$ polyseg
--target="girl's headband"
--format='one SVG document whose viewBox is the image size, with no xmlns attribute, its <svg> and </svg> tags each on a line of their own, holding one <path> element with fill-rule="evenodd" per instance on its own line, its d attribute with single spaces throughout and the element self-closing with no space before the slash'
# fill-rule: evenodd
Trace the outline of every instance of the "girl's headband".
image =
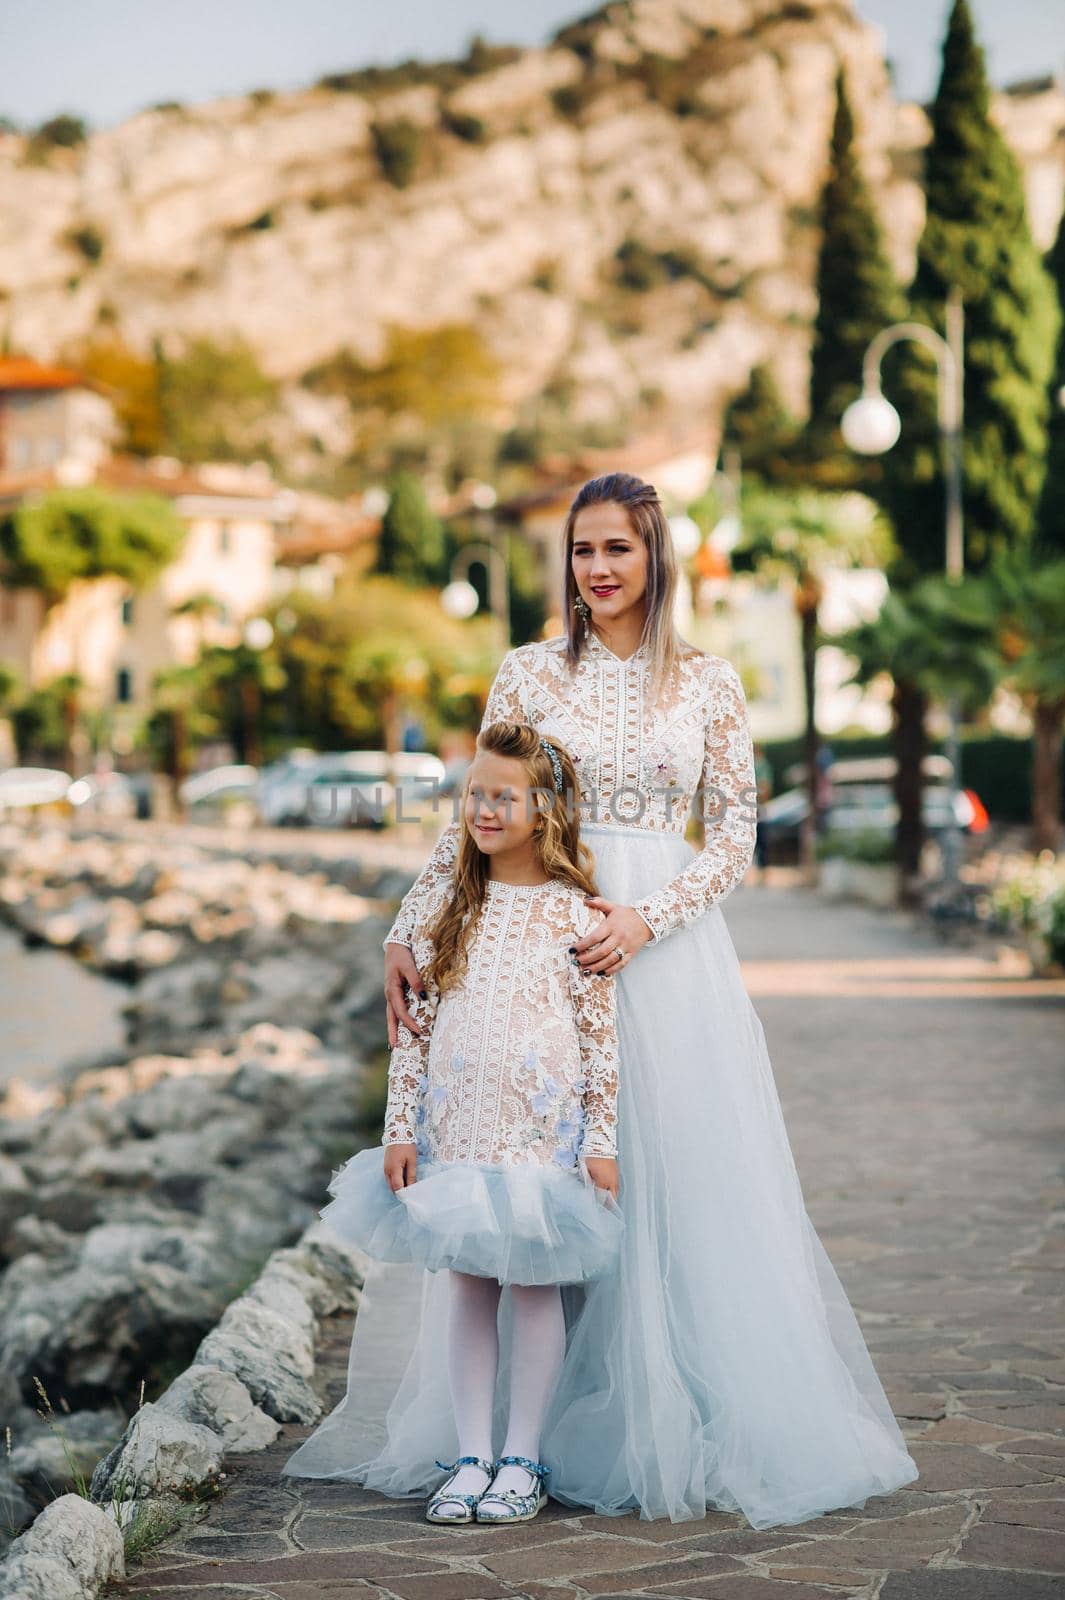
<svg viewBox="0 0 1065 1600">
<path fill-rule="evenodd" d="M 540 745 L 541 750 L 547 753 L 551 763 L 554 776 L 554 784 L 557 794 L 562 795 L 564 786 L 561 763 L 558 753 L 554 745 L 541 738 Z"/>
</svg>

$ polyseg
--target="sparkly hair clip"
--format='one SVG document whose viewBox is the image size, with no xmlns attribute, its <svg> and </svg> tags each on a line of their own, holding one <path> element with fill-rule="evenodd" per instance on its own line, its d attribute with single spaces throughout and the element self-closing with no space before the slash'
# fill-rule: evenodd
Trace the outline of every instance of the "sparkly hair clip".
<svg viewBox="0 0 1065 1600">
<path fill-rule="evenodd" d="M 547 753 L 552 766 L 554 777 L 554 784 L 557 794 L 562 795 L 564 786 L 561 763 L 558 753 L 554 745 L 541 738 L 540 745 L 541 750 Z"/>
</svg>

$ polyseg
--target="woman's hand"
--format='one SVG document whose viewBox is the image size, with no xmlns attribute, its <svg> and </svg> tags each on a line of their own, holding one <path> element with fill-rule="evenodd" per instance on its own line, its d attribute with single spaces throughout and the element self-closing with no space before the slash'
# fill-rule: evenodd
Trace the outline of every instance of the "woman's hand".
<svg viewBox="0 0 1065 1600">
<path fill-rule="evenodd" d="M 589 1175 L 596 1187 L 605 1190 L 616 1200 L 619 1192 L 619 1173 L 618 1164 L 615 1158 L 587 1156 L 585 1162 Z"/>
<path fill-rule="evenodd" d="M 603 912 L 605 920 L 576 942 L 574 949 L 578 963 L 584 971 L 614 975 L 628 965 L 633 955 L 652 938 L 651 930 L 640 914 L 631 907 L 613 903 L 601 897 L 586 897 L 585 904 L 591 908 Z M 617 954 L 618 949 L 623 952 L 620 959 Z"/>
<path fill-rule="evenodd" d="M 387 1007 L 388 1044 L 390 1048 L 395 1048 L 397 1041 L 397 1023 L 403 1022 L 414 1036 L 420 1036 L 423 1028 L 408 1010 L 407 989 L 423 997 L 425 993 L 421 977 L 410 950 L 406 945 L 390 941 L 386 947 L 384 989 Z"/>
<path fill-rule="evenodd" d="M 395 1192 L 415 1182 L 417 1165 L 417 1146 L 412 1143 L 397 1143 L 385 1146 L 384 1155 L 384 1176 L 391 1190 Z"/>
</svg>

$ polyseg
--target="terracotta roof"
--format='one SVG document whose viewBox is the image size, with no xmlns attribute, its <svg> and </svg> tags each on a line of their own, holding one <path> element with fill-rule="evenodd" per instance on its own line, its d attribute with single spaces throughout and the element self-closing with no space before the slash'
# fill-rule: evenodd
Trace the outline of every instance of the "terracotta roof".
<svg viewBox="0 0 1065 1600">
<path fill-rule="evenodd" d="M 76 370 L 64 367 L 47 365 L 27 357 L 0 357 L 0 391 L 56 390 L 77 387 L 93 387 L 92 383 Z"/>
<path fill-rule="evenodd" d="M 536 470 L 541 485 L 494 507 L 496 514 L 503 517 L 519 516 L 530 511 L 549 508 L 563 501 L 567 507 L 578 487 L 591 478 L 613 472 L 632 472 L 653 478 L 654 468 L 690 451 L 706 447 L 706 430 L 698 429 L 680 435 L 665 431 L 640 437 L 616 447 L 590 447 L 573 457 L 549 457 L 544 459 Z"/>
</svg>

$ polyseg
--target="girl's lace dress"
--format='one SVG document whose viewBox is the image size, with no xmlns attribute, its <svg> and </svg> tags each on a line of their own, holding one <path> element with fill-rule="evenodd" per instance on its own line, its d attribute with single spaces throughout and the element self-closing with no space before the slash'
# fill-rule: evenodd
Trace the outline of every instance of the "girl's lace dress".
<svg viewBox="0 0 1065 1600">
<path fill-rule="evenodd" d="M 617 1139 L 624 1227 L 616 1265 L 588 1283 L 563 1288 L 568 1324 L 566 1357 L 540 1450 L 556 1499 L 608 1514 L 635 1508 L 643 1518 L 697 1519 L 710 1507 L 740 1510 L 755 1528 L 789 1524 L 893 1490 L 917 1477 L 842 1286 L 806 1213 L 760 1021 L 748 996 L 720 904 L 742 879 L 753 853 L 756 816 L 752 744 L 743 690 L 734 668 L 721 657 L 693 652 L 656 689 L 644 647 L 622 660 L 590 633 L 572 675 L 558 638 L 510 650 L 493 684 L 483 722 L 519 718 L 568 747 L 582 779 L 582 834 L 595 855 L 599 891 L 608 901 L 635 907 L 654 934 L 615 980 L 619 1069 Z M 290 1465 L 295 1474 L 347 1478 L 392 1495 L 425 1494 L 457 1446 L 438 1346 L 444 1313 L 440 1277 L 416 1267 L 371 1265 L 357 1319 L 346 1399 Z M 451 821 L 402 905 L 388 939 L 411 943 L 426 897 L 450 874 L 460 823 Z M 696 853 L 683 836 L 694 794 L 702 788 L 705 846 Z M 507 1380 L 507 1320 L 501 1315 L 500 1396 Z"/>
<path fill-rule="evenodd" d="M 607 977 L 581 972 L 568 949 L 599 920 L 575 885 L 556 879 L 538 885 L 512 885 L 489 880 L 468 949 L 466 973 L 441 998 L 433 987 L 414 1010 L 427 1029 L 417 1038 L 401 1023 L 391 1062 L 383 1144 L 416 1144 L 417 1181 L 393 1194 L 383 1176 L 381 1147 L 361 1151 L 334 1177 L 324 1217 L 331 1229 L 379 1260 L 455 1268 L 511 1284 L 577 1283 L 600 1274 L 616 1257 L 622 1226 L 618 1203 L 592 1183 L 582 1157 L 616 1154 L 617 1059 L 614 984 Z M 414 954 L 425 972 L 432 952 L 428 931 L 449 890 L 443 881 L 427 893 L 413 937 Z"/>
</svg>

